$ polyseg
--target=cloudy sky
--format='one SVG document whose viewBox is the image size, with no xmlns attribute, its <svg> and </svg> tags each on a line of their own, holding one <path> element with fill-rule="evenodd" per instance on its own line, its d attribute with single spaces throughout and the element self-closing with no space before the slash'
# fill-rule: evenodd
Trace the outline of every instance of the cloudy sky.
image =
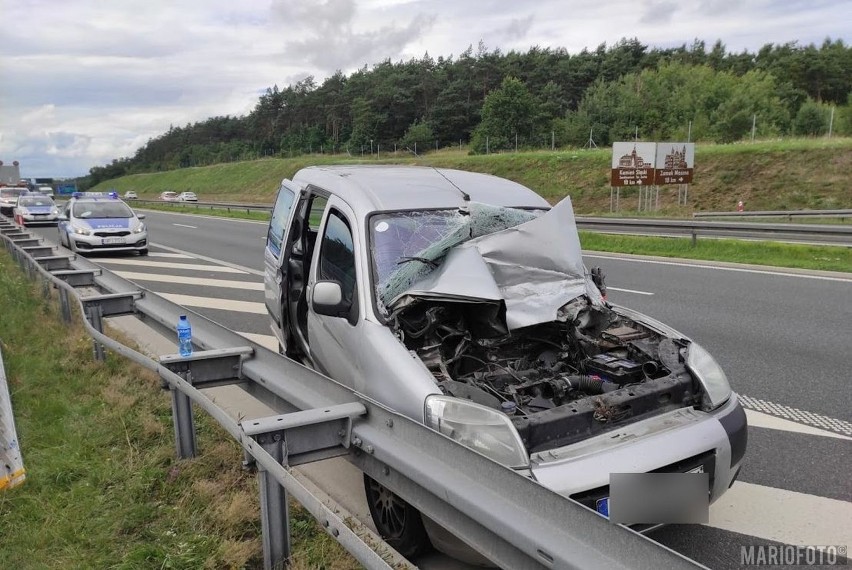
<svg viewBox="0 0 852 570">
<path fill-rule="evenodd" d="M 319 82 L 339 68 L 346 73 L 388 58 L 394 61 L 422 56 L 427 50 L 431 57 L 457 55 L 481 40 L 490 48 L 525 50 L 531 46 L 564 47 L 571 53 L 633 37 L 650 46 L 671 47 L 703 38 L 709 47 L 720 38 L 731 52 L 754 51 L 766 43 L 820 43 L 827 37 L 850 43 L 852 4 L 849 0 L 355 0 L 47 0 L 0 0 L 0 17 L 3 33 L 0 43 L 0 161 L 20 160 L 22 176 L 76 176 L 115 158 L 133 155 L 138 147 L 169 128 L 217 115 L 242 115 L 249 112 L 263 92 L 274 84 L 285 86 L 312 74 Z"/>
</svg>

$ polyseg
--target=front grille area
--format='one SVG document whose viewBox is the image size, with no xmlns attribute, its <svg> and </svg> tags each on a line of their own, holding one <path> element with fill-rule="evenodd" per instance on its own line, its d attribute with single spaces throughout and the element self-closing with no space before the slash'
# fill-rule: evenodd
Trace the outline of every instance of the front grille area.
<svg viewBox="0 0 852 570">
<path fill-rule="evenodd" d="M 685 473 L 700 466 L 704 466 L 704 472 L 709 474 L 709 487 L 708 492 L 712 491 L 714 481 L 716 456 L 714 450 L 706 452 L 651 471 L 649 473 Z M 570 495 L 572 499 L 594 510 L 596 505 L 596 500 L 609 496 L 609 485 Z"/>
<path fill-rule="evenodd" d="M 116 232 L 95 232 L 94 235 L 98 237 L 122 237 L 130 235 L 131 231 L 118 231 Z"/>
</svg>

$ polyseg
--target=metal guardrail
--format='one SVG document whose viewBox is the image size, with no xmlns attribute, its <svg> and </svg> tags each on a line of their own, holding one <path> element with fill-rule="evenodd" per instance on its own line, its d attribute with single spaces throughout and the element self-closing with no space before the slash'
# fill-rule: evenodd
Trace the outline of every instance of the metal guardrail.
<svg viewBox="0 0 852 570">
<path fill-rule="evenodd" d="M 128 204 L 158 205 L 171 206 L 190 206 L 199 209 L 205 208 L 212 209 L 223 209 L 229 212 L 233 210 L 250 212 L 253 211 L 266 211 L 271 213 L 273 208 L 272 204 L 231 203 L 225 202 L 204 202 L 200 201 L 196 202 L 134 199 L 135 200 L 127 200 Z"/>
<path fill-rule="evenodd" d="M 793 217 L 802 218 L 815 218 L 824 217 L 845 219 L 852 218 L 852 209 L 836 209 L 832 210 L 800 210 L 788 211 L 784 210 L 768 211 L 744 211 L 722 212 L 697 212 L 693 213 L 693 218 L 718 217 L 784 217 L 791 221 Z"/>
<path fill-rule="evenodd" d="M 495 563 L 505 568 L 625 569 L 696 568 L 695 562 L 625 527 L 611 524 L 594 512 L 372 400 L 161 297 L 73 255 L 30 255 L 27 248 L 19 244 L 38 240 L 0 217 L 0 238 L 31 279 L 42 279 L 44 296 L 49 297 L 51 285 L 58 288 L 63 319 L 71 321 L 71 296 L 84 316 L 84 329 L 94 338 L 94 358 L 103 358 L 105 348 L 157 373 L 171 393 L 177 455 L 183 459 L 196 454 L 192 403 L 206 411 L 235 439 L 258 467 L 265 568 L 274 568 L 289 557 L 287 492 L 300 502 L 352 555 L 368 568 L 397 568 L 392 549 L 373 537 L 366 542 L 358 536 L 369 532 L 350 521 L 343 520 L 291 474 L 290 466 L 335 456 L 343 456 Z M 177 314 L 192 314 L 194 352 L 190 357 L 164 356 L 157 362 L 103 334 L 103 318 L 130 313 L 171 333 Z M 201 390 L 210 386 L 234 385 L 279 411 L 279 415 L 237 422 Z M 80 296 L 74 287 L 96 288 L 103 294 Z"/>
<path fill-rule="evenodd" d="M 693 243 L 700 236 L 786 241 L 816 242 L 849 246 L 852 245 L 852 226 L 809 224 L 776 224 L 730 221 L 713 221 L 662 219 L 635 219 L 576 217 L 578 229 L 608 233 L 623 233 L 641 235 L 661 235 L 692 236 Z"/>
</svg>

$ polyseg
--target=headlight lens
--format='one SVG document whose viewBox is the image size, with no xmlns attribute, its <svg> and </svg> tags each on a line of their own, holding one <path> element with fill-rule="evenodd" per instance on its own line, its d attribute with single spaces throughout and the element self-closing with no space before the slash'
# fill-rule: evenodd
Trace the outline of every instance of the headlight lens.
<svg viewBox="0 0 852 570">
<path fill-rule="evenodd" d="M 79 226 L 73 225 L 72 227 L 72 231 L 77 234 L 87 236 L 92 234 L 92 230 L 90 228 Z"/>
<path fill-rule="evenodd" d="M 24 215 L 28 215 L 29 213 L 28 209 L 24 207 L 20 207 L 19 209 L 18 207 L 19 214 Z"/>
<path fill-rule="evenodd" d="M 465 400 L 441 395 L 431 395 L 426 398 L 425 407 L 425 425 L 474 450 L 508 467 L 520 468 L 529 466 L 529 457 L 520 436 L 508 416 L 497 410 Z"/>
<path fill-rule="evenodd" d="M 59 214 L 58 208 L 54 207 L 51 210 L 51 215 L 58 216 Z"/>
<path fill-rule="evenodd" d="M 133 229 L 133 233 L 137 233 L 136 234 L 144 232 L 146 228 L 144 223 L 140 223 Z"/>
<path fill-rule="evenodd" d="M 707 351 L 697 343 L 692 342 L 687 350 L 686 364 L 688 368 L 698 380 L 704 389 L 704 394 L 702 398 L 702 408 L 711 410 L 718 408 L 730 398 L 732 391 L 724 371 Z"/>
</svg>

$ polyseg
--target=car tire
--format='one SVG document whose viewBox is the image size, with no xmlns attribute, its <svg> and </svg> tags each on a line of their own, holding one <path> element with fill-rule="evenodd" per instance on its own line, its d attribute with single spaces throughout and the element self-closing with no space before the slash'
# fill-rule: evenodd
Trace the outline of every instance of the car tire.
<svg viewBox="0 0 852 570">
<path fill-rule="evenodd" d="M 406 558 L 411 558 L 431 550 L 432 546 L 422 520 L 420 512 L 384 486 L 365 474 L 364 483 L 368 506 L 374 523 L 380 535 L 384 538 L 386 542 Z"/>
</svg>

